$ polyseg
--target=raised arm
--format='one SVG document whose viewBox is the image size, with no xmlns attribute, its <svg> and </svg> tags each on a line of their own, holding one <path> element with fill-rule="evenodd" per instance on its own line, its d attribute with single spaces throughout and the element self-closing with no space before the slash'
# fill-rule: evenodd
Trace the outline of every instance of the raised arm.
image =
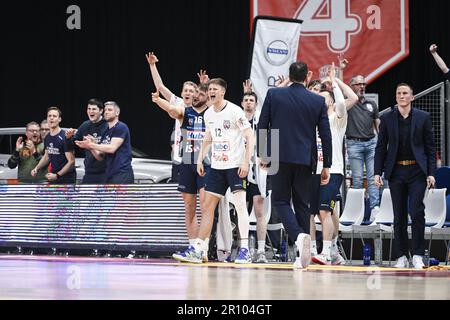
<svg viewBox="0 0 450 320">
<path fill-rule="evenodd" d="M 349 110 L 358 101 L 358 97 L 352 89 L 340 79 L 336 77 L 336 82 L 342 92 L 343 96 L 346 97 L 344 101 L 346 110 Z"/>
<path fill-rule="evenodd" d="M 156 64 L 159 60 L 153 52 L 149 52 L 146 56 L 150 69 L 150 70 L 154 84 L 157 90 L 160 91 L 163 96 L 169 101 L 172 97 L 173 93 L 165 86 L 156 66 Z"/>
<path fill-rule="evenodd" d="M 436 44 L 432 44 L 429 49 L 435 61 L 438 66 L 442 71 L 445 74 L 447 74 L 450 70 L 447 66 L 443 59 L 441 58 L 437 52 L 437 48 L 438 48 Z"/>
<path fill-rule="evenodd" d="M 182 121 L 181 120 L 183 119 L 185 110 L 183 107 L 179 106 L 172 105 L 166 100 L 161 98 L 159 94 L 159 93 L 158 89 L 155 93 L 152 93 L 152 101 L 157 104 L 160 108 L 167 112 L 171 118 Z"/>
</svg>

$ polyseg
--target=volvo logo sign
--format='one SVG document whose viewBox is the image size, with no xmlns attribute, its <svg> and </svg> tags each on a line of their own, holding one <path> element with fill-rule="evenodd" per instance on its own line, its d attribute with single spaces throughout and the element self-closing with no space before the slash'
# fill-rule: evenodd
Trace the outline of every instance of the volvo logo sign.
<svg viewBox="0 0 450 320">
<path fill-rule="evenodd" d="M 266 50 L 265 52 L 265 56 L 268 62 L 274 66 L 278 66 L 282 65 L 288 61 L 289 57 L 289 49 L 288 44 L 281 40 L 274 40 L 268 45 Z"/>
</svg>

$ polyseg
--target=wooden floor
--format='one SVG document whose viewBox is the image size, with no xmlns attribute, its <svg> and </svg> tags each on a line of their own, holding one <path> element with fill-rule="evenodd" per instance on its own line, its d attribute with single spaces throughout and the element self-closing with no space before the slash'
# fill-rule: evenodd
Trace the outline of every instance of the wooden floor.
<svg viewBox="0 0 450 320">
<path fill-rule="evenodd" d="M 241 265 L 218 263 L 210 263 L 201 265 L 183 264 L 165 259 L 154 259 L 144 260 L 138 259 L 72 258 L 37 256 L 16 256 L 6 255 L 0 257 L 0 299 L 93 299 L 210 300 L 230 299 L 235 300 L 322 299 L 439 299 L 450 300 L 450 268 L 434 271 L 405 269 L 352 267 L 335 267 L 311 266 L 306 270 L 293 270 L 291 264 Z"/>
</svg>

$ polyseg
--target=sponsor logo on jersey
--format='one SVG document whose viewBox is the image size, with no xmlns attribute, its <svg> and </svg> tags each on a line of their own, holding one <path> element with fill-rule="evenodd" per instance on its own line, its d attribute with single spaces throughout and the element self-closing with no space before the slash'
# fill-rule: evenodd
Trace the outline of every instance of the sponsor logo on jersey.
<svg viewBox="0 0 450 320">
<path fill-rule="evenodd" d="M 214 161 L 219 162 L 225 162 L 229 161 L 229 158 L 227 154 L 225 153 L 214 153 L 213 156 Z"/>
<path fill-rule="evenodd" d="M 366 107 L 368 110 L 368 111 L 373 112 L 373 108 L 372 104 L 368 103 L 367 102 Z"/>
<path fill-rule="evenodd" d="M 228 142 L 214 142 L 213 145 L 213 150 L 217 152 L 225 152 L 229 151 L 230 147 Z"/>
<path fill-rule="evenodd" d="M 57 155 L 61 154 L 59 149 L 54 147 L 53 142 L 51 142 L 47 148 L 48 154 Z"/>
<path fill-rule="evenodd" d="M 189 141 L 202 141 L 204 139 L 205 133 L 200 131 L 187 131 L 186 135 L 186 139 Z"/>
</svg>

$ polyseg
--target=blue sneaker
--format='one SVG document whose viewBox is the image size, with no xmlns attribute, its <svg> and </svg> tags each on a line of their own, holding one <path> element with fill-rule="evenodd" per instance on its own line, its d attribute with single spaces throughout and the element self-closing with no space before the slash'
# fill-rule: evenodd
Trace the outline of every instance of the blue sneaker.
<svg viewBox="0 0 450 320">
<path fill-rule="evenodd" d="M 238 264 L 247 264 L 252 263 L 252 259 L 248 249 L 245 248 L 241 248 L 239 251 L 238 255 L 235 260 L 234 262 Z"/>
<path fill-rule="evenodd" d="M 188 249 L 183 252 L 179 253 L 175 253 L 171 256 L 175 259 L 182 262 L 198 263 L 202 263 L 203 261 L 201 252 L 197 252 L 193 246 L 189 246 Z"/>
</svg>

